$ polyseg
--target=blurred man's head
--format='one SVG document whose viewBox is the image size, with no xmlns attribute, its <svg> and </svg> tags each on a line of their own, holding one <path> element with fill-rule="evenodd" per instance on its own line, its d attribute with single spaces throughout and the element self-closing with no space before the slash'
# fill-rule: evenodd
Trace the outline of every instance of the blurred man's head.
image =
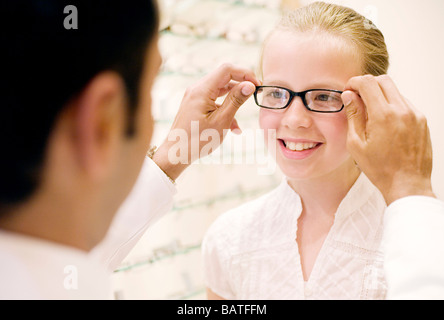
<svg viewBox="0 0 444 320">
<path fill-rule="evenodd" d="M 89 234 L 80 235 L 67 243 L 88 249 L 103 237 L 115 212 L 132 187 L 140 170 L 152 134 L 153 124 L 150 111 L 151 99 L 150 90 L 161 61 L 157 46 L 158 14 L 154 1 L 83 1 L 31 0 L 25 1 L 3 0 L 1 4 L 2 19 L 1 23 L 2 61 L 2 93 L 0 97 L 0 144 L 3 148 L 0 160 L 0 227 L 60 241 L 69 232 L 65 230 L 68 225 L 74 230 L 81 228 L 90 230 Z M 64 8 L 73 4 L 77 10 L 77 29 L 66 29 L 64 21 L 71 12 L 65 13 Z M 47 235 L 43 235 L 39 223 L 47 225 Z M 30 221 L 40 221 L 32 226 Z"/>
</svg>

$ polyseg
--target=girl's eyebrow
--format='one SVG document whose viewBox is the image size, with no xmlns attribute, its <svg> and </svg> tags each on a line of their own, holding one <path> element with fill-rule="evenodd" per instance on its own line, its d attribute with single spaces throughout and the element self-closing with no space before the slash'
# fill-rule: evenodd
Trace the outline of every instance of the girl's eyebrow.
<svg viewBox="0 0 444 320">
<path fill-rule="evenodd" d="M 312 89 L 324 89 L 343 90 L 343 89 L 345 85 L 338 82 L 331 81 L 328 81 L 324 82 L 315 82 L 309 83 L 300 88 L 295 88 L 300 90 L 301 91 Z M 263 81 L 263 85 L 276 86 L 284 87 L 292 90 L 295 91 L 289 83 L 285 81 L 281 80 L 268 80 L 264 79 Z"/>
<path fill-rule="evenodd" d="M 263 85 L 278 86 L 284 87 L 290 89 L 292 89 L 291 88 L 290 84 L 284 81 L 280 80 L 273 80 L 269 81 L 264 79 L 262 82 L 263 82 Z"/>
</svg>

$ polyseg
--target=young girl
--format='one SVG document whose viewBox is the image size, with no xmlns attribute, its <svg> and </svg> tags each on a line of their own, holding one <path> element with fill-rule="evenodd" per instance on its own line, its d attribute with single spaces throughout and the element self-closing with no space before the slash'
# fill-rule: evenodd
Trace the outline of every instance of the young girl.
<svg viewBox="0 0 444 320">
<path fill-rule="evenodd" d="M 379 75 L 386 73 L 388 68 L 388 54 L 382 33 L 365 18 L 351 9 L 336 5 L 317 2 L 286 15 L 264 44 L 262 63 L 263 86 L 257 88 L 255 95 L 256 102 L 260 107 L 260 127 L 266 131 L 275 130 L 276 139 L 271 142 L 276 144 L 276 161 L 286 178 L 277 189 L 259 198 L 220 216 L 207 232 L 203 245 L 208 299 L 385 299 L 386 287 L 383 272 L 382 254 L 379 250 L 382 232 L 383 213 L 386 206 L 383 197 L 356 165 L 346 149 L 347 120 L 340 94 L 350 77 L 366 74 Z"/>
</svg>

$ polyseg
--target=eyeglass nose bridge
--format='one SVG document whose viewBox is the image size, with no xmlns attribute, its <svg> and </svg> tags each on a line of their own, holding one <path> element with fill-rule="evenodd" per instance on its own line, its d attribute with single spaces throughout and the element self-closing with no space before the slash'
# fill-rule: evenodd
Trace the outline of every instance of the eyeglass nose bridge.
<svg viewBox="0 0 444 320">
<path fill-rule="evenodd" d="M 302 102 L 302 103 L 307 110 L 312 111 L 313 111 L 307 104 L 305 97 L 307 92 L 309 92 L 310 91 L 295 92 L 288 89 L 285 89 L 290 93 L 290 97 L 289 100 L 286 105 L 283 109 L 287 109 L 291 104 L 293 101 L 295 97 L 300 97 Z"/>
</svg>

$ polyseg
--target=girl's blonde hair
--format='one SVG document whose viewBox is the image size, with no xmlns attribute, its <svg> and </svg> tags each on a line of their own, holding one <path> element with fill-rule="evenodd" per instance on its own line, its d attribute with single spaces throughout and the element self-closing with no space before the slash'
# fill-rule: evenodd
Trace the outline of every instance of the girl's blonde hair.
<svg viewBox="0 0 444 320">
<path fill-rule="evenodd" d="M 336 36 L 355 46 L 358 54 L 362 62 L 362 74 L 369 74 L 377 76 L 387 73 L 389 65 L 389 56 L 383 35 L 379 29 L 369 20 L 350 8 L 338 5 L 321 2 L 315 2 L 311 4 L 292 11 L 286 12 L 274 31 L 269 35 L 271 36 L 275 30 L 287 30 L 299 32 L 322 32 Z M 260 74 L 262 77 L 262 56 L 259 67 Z M 267 40 L 265 40 L 263 49 L 266 46 Z"/>
</svg>

